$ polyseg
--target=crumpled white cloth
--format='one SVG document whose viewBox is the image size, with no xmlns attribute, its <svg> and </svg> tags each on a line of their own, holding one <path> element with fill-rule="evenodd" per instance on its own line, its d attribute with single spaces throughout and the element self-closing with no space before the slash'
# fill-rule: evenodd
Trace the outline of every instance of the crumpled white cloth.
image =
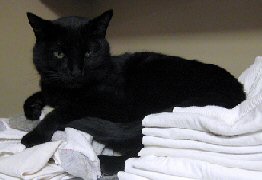
<svg viewBox="0 0 262 180">
<path fill-rule="evenodd" d="M 256 95 L 261 91 L 262 87 L 262 56 L 257 56 L 253 64 L 242 73 L 238 79 L 244 86 L 244 89 L 247 95 L 247 99 L 248 99 L 255 96 Z"/>
<path fill-rule="evenodd" d="M 57 150 L 62 141 L 50 142 L 32 147 L 26 149 L 25 146 L 20 143 L 21 138 L 27 133 L 25 132 L 10 128 L 8 124 L 8 119 L 4 118 L 0 118 L 0 179 L 51 179 L 55 180 L 66 179 L 72 178 L 74 176 L 69 175 L 63 168 L 49 161 Z"/>
<path fill-rule="evenodd" d="M 72 177 L 67 174 L 63 169 L 55 164 L 48 163 L 50 159 L 62 141 L 50 142 L 36 146 L 26 149 L 25 146 L 20 143 L 20 139 L 27 133 L 18 130 L 12 129 L 8 126 L 8 119 L 1 118 L 0 121 L 0 178 L 5 179 L 45 179 L 45 178 L 57 180 L 60 179 L 67 179 Z"/>
<path fill-rule="evenodd" d="M 93 137 L 88 134 L 72 128 L 66 128 L 64 132 L 60 131 L 56 132 L 52 137 L 52 141 L 56 141 L 61 140 L 65 142 L 60 145 L 58 149 L 54 155 L 55 162 L 60 165 L 68 172 L 73 175 L 87 179 L 96 179 L 101 176 L 100 167 L 100 163 L 96 153 L 95 152 L 92 145 Z M 100 145 L 103 146 L 105 145 Z"/>
<path fill-rule="evenodd" d="M 8 124 L 8 119 L 0 118 L 0 179 L 44 179 L 51 179 L 56 180 L 66 179 L 74 177 L 80 177 L 89 180 L 96 179 L 101 176 L 100 167 L 100 162 L 96 155 L 102 154 L 113 155 L 113 150 L 105 148 L 105 146 L 94 141 L 92 137 L 88 134 L 71 128 L 66 128 L 65 131 L 57 131 L 52 138 L 53 142 L 49 142 L 26 149 L 25 146 L 20 143 L 21 138 L 27 133 L 25 132 L 10 128 Z"/>
<path fill-rule="evenodd" d="M 25 179 L 29 179 L 46 178 L 51 178 L 60 175 L 65 174 L 63 175 L 65 178 L 66 174 L 62 168 L 54 164 L 48 164 L 49 159 L 51 158 L 54 153 L 61 142 L 57 141 L 58 142 L 50 142 L 36 146 L 32 148 L 25 149 L 25 150 L 10 156 L 0 158 L 0 171 L 1 173 L 9 176 L 14 177 Z"/>
</svg>

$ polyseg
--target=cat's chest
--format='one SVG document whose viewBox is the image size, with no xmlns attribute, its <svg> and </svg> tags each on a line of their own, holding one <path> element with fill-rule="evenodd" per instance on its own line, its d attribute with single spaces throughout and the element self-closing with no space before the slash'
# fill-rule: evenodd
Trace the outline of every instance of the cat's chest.
<svg viewBox="0 0 262 180">
<path fill-rule="evenodd" d="M 42 92 L 44 96 L 46 103 L 52 106 L 57 106 L 72 102 L 73 100 L 78 102 L 81 96 L 81 92 L 76 90 L 72 90 L 60 88 L 52 87 L 42 87 Z"/>
<path fill-rule="evenodd" d="M 108 103 L 118 103 L 125 102 L 126 100 L 124 91 L 120 89 L 113 86 L 101 85 L 97 85 L 99 86 L 70 89 L 63 88 L 49 87 L 42 87 L 42 91 L 44 95 L 45 99 L 47 103 L 53 106 L 57 106 L 62 105 L 69 103 L 87 103 L 91 102 Z"/>
</svg>

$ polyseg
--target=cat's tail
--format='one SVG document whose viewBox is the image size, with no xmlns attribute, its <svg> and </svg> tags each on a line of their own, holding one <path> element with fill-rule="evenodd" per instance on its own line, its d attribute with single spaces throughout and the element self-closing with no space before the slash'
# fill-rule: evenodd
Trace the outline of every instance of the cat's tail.
<svg viewBox="0 0 262 180">
<path fill-rule="evenodd" d="M 118 152 L 125 154 L 128 153 L 133 153 L 131 152 L 137 151 L 142 148 L 142 124 L 141 120 L 127 123 L 116 123 L 102 119 L 93 117 L 86 117 L 81 119 L 70 122 L 67 126 L 68 127 L 74 128 L 88 133 L 93 136 L 95 140 L 113 149 Z"/>
</svg>

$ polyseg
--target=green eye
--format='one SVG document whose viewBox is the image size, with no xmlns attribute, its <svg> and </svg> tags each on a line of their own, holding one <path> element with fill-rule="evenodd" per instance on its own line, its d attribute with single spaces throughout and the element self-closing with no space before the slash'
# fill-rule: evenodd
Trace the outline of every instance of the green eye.
<svg viewBox="0 0 262 180">
<path fill-rule="evenodd" d="M 53 55 L 58 59 L 62 59 L 66 56 L 65 55 L 63 52 L 59 51 L 56 51 L 52 53 L 54 54 Z"/>
<path fill-rule="evenodd" d="M 90 57 L 91 53 L 91 51 L 87 51 L 85 54 L 85 57 Z"/>
</svg>

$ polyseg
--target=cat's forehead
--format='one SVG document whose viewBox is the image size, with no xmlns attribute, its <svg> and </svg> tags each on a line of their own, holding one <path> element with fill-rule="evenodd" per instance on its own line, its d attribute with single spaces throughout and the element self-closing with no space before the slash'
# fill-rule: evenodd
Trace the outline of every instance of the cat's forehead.
<svg viewBox="0 0 262 180">
<path fill-rule="evenodd" d="M 71 16 L 67 17 L 63 17 L 56 20 L 52 21 L 54 24 L 58 24 L 65 27 L 71 27 L 76 28 L 81 26 L 84 25 L 88 24 L 90 21 L 90 19 L 85 17 Z"/>
<path fill-rule="evenodd" d="M 57 40 L 66 43 L 72 43 L 76 42 L 78 43 L 82 41 L 85 41 L 91 38 L 92 34 L 92 28 L 90 28 L 89 23 L 90 23 L 90 19 L 83 17 L 71 16 L 69 17 L 63 17 L 56 20 L 52 21 L 52 23 L 58 25 L 54 32 L 55 32 L 55 36 L 54 40 Z"/>
</svg>

